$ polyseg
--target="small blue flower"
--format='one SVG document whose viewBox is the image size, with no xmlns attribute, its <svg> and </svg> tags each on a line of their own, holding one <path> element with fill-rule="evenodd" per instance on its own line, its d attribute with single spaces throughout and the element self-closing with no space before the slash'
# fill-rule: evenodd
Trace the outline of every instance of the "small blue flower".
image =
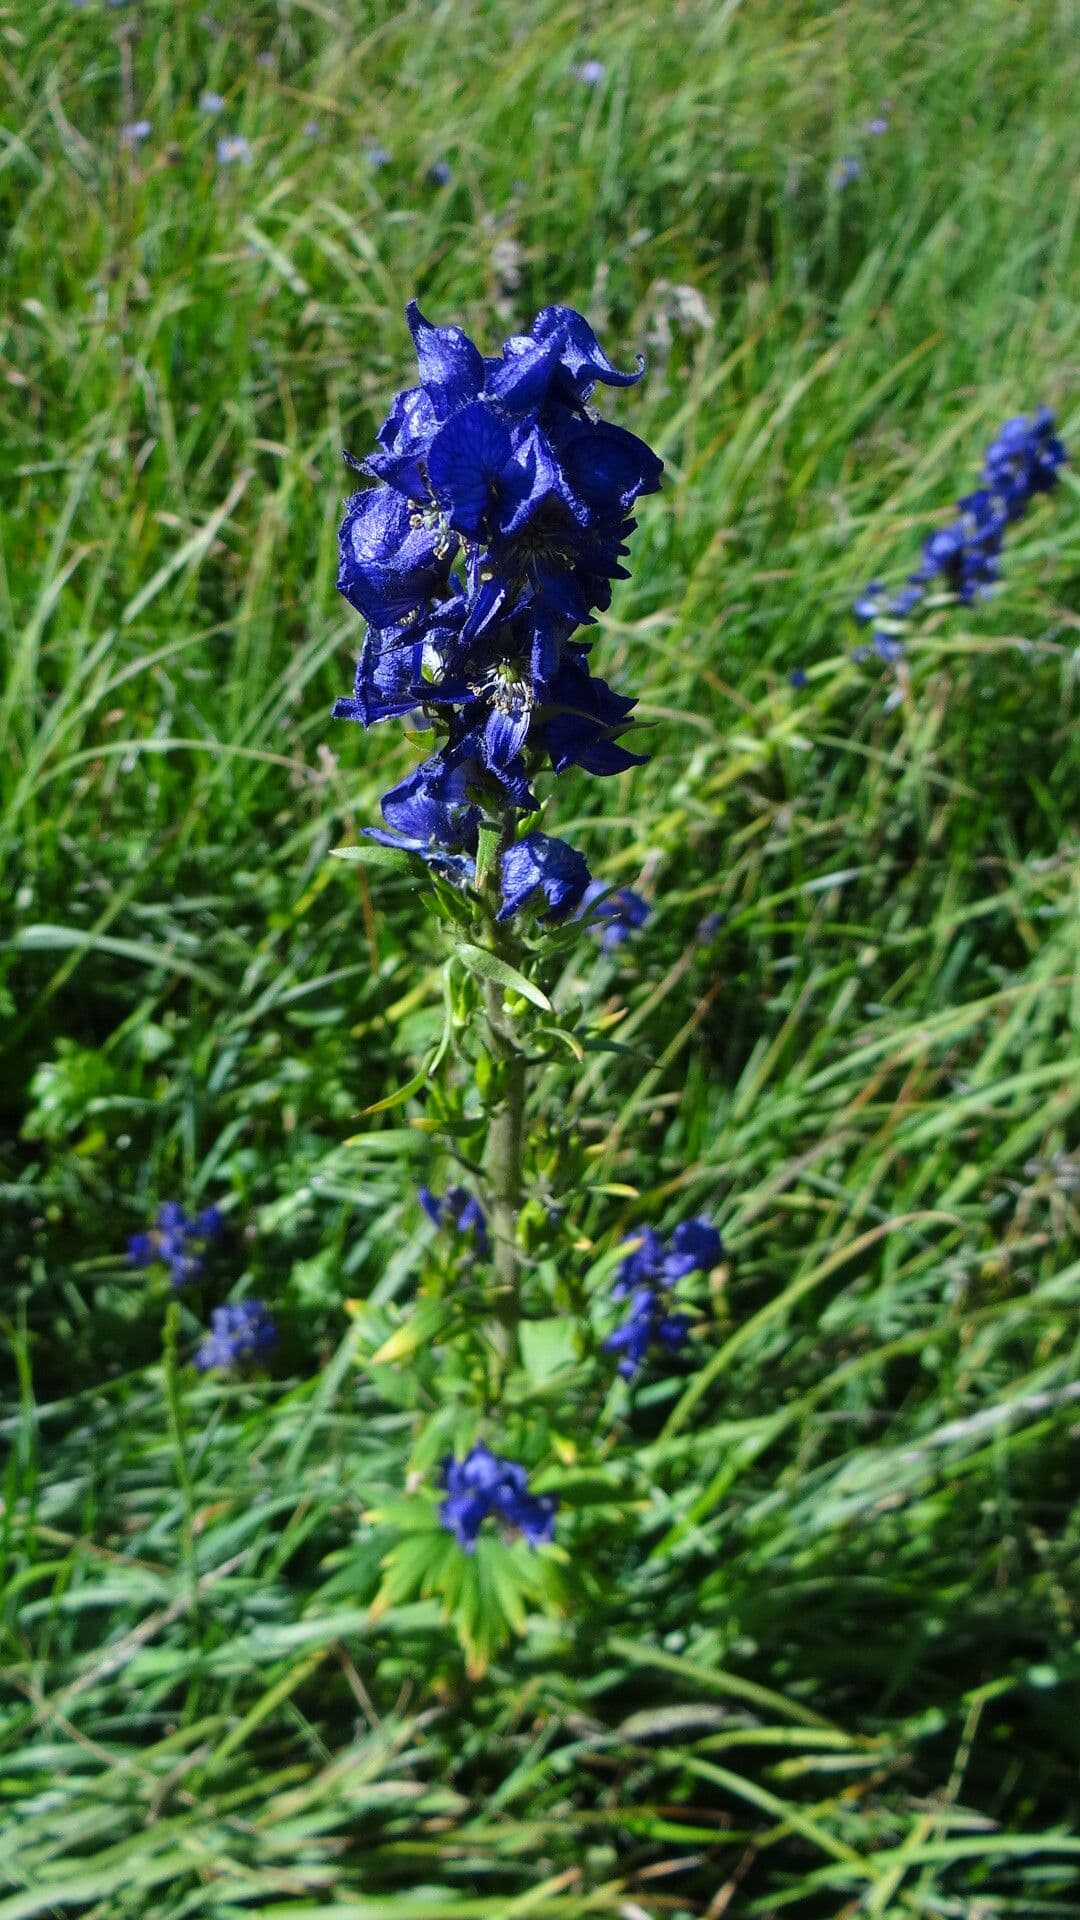
<svg viewBox="0 0 1080 1920">
<path fill-rule="evenodd" d="M 800 690 L 806 687 L 808 683 L 808 677 L 805 669 L 801 667 L 791 669 L 788 675 L 789 684 L 793 689 Z"/>
<path fill-rule="evenodd" d="M 605 77 L 606 69 L 603 63 L 596 59 L 587 59 L 572 67 L 571 72 L 573 77 L 583 85 L 589 88 L 594 88 L 600 85 Z"/>
<path fill-rule="evenodd" d="M 215 115 L 224 109 L 226 103 L 224 97 L 219 93 L 211 89 L 204 89 L 199 96 L 198 105 L 199 111 L 205 114 Z"/>
<path fill-rule="evenodd" d="M 611 951 L 620 945 L 650 917 L 653 908 L 642 896 L 629 887 L 611 891 L 603 881 L 592 881 L 586 890 L 580 915 L 594 931 L 599 933 L 601 950 Z"/>
<path fill-rule="evenodd" d="M 446 1495 L 439 1509 L 440 1519 L 466 1552 L 473 1552 L 483 1521 L 491 1514 L 521 1535 L 534 1547 L 553 1539 L 558 1500 L 554 1495 L 535 1496 L 528 1492 L 526 1470 L 519 1464 L 492 1453 L 485 1445 L 476 1444 L 462 1462 L 448 1456 L 443 1460 L 441 1476 Z"/>
<path fill-rule="evenodd" d="M 204 1271 L 206 1246 L 224 1232 L 224 1220 L 218 1208 L 211 1206 L 190 1219 L 178 1202 L 167 1202 L 160 1205 L 154 1228 L 129 1238 L 127 1252 L 129 1263 L 138 1268 L 147 1268 L 159 1264 L 168 1267 L 173 1285 L 179 1286 L 198 1277 Z"/>
<path fill-rule="evenodd" d="M 216 144 L 216 156 L 220 165 L 226 166 L 238 163 L 245 165 L 249 164 L 252 158 L 252 151 L 249 141 L 242 135 L 220 137 Z"/>
<path fill-rule="evenodd" d="M 834 189 L 843 190 L 862 174 L 862 162 L 854 155 L 845 155 L 838 159 L 832 170 L 831 179 Z"/>
<path fill-rule="evenodd" d="M 876 116 L 866 123 L 865 132 L 872 137 L 881 137 L 889 131 L 889 120 L 883 116 Z"/>
<path fill-rule="evenodd" d="M 621 1264 L 612 1291 L 612 1300 L 630 1302 L 626 1319 L 603 1342 L 604 1349 L 622 1353 L 617 1370 L 628 1380 L 640 1368 L 653 1344 L 675 1350 L 686 1341 L 691 1324 L 687 1316 L 671 1307 L 670 1288 L 693 1272 L 707 1272 L 718 1263 L 723 1251 L 720 1235 L 708 1221 L 697 1216 L 677 1226 L 666 1243 L 651 1226 L 632 1236 L 629 1252 Z"/>
<path fill-rule="evenodd" d="M 234 1303 L 227 1303 L 211 1312 L 211 1331 L 199 1346 L 193 1358 L 193 1363 L 200 1372 L 218 1369 L 228 1370 L 239 1364 L 256 1360 L 276 1344 L 278 1332 L 262 1300 L 250 1298 Z"/>
<path fill-rule="evenodd" d="M 687 1315 L 669 1310 L 662 1292 L 650 1287 L 638 1287 L 631 1293 L 628 1318 L 602 1342 L 605 1350 L 621 1352 L 622 1356 L 618 1362 L 618 1371 L 626 1379 L 631 1379 L 644 1363 L 651 1346 L 658 1345 L 674 1350 L 681 1346 L 688 1336 L 691 1323 Z"/>
<path fill-rule="evenodd" d="M 440 1199 L 426 1185 L 418 1188 L 418 1198 L 423 1209 L 437 1227 L 446 1228 L 462 1236 L 472 1234 L 477 1257 L 485 1258 L 490 1251 L 484 1214 L 477 1199 L 465 1187 L 452 1185 Z"/>
<path fill-rule="evenodd" d="M 987 449 L 983 473 L 984 485 L 959 500 L 957 518 L 950 524 L 931 533 L 923 543 L 921 562 L 904 587 L 889 595 L 880 581 L 871 581 L 852 605 L 858 624 L 871 624 L 881 618 L 905 621 L 922 600 L 929 585 L 939 582 L 960 604 L 969 605 L 996 583 L 1000 572 L 1000 555 L 1008 525 L 1023 516 L 1036 493 L 1052 491 L 1068 454 L 1054 434 L 1054 415 L 1049 408 L 1040 408 L 1033 417 L 1019 416 L 1006 422 Z M 873 651 L 890 664 L 903 654 L 902 640 L 885 630 L 872 634 L 872 646 L 855 649 L 853 658 L 868 659 Z"/>
<path fill-rule="evenodd" d="M 121 145 L 128 149 L 134 149 L 150 136 L 152 129 L 151 122 L 145 118 L 125 124 L 121 130 Z"/>
<path fill-rule="evenodd" d="M 440 188 L 450 183 L 453 177 L 452 167 L 446 160 L 434 162 L 429 168 L 426 177 L 429 183 Z"/>
<path fill-rule="evenodd" d="M 539 891 L 547 902 L 548 912 L 540 917 L 553 921 L 563 919 L 581 904 L 589 881 L 588 867 L 583 855 L 564 841 L 536 832 L 528 834 L 508 849 L 503 856 L 501 869 L 502 905 L 497 916 L 500 921 L 510 918 Z"/>
</svg>

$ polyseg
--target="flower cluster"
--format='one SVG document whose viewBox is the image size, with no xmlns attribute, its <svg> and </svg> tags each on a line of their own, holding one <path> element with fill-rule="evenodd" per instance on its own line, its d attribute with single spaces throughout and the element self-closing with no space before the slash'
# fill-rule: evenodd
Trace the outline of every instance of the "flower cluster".
<svg viewBox="0 0 1080 1920">
<path fill-rule="evenodd" d="M 201 1372 L 216 1369 L 228 1370 L 241 1363 L 257 1359 L 277 1342 L 277 1330 L 262 1300 L 251 1298 L 234 1303 L 226 1303 L 211 1312 L 211 1330 L 195 1352 L 193 1364 Z"/>
<path fill-rule="evenodd" d="M 495 1454 L 480 1443 L 461 1462 L 448 1455 L 442 1466 L 442 1482 L 447 1494 L 439 1509 L 440 1519 L 467 1553 L 473 1551 L 483 1520 L 493 1514 L 508 1527 L 518 1530 L 533 1547 L 552 1539 L 558 1502 L 554 1495 L 539 1496 L 528 1493 L 526 1470 L 519 1464 Z"/>
<path fill-rule="evenodd" d="M 224 1225 L 220 1211 L 213 1205 L 190 1218 L 178 1202 L 167 1202 L 160 1206 L 154 1228 L 129 1238 L 127 1252 L 129 1263 L 138 1268 L 148 1268 L 160 1263 L 168 1267 L 173 1285 L 180 1286 L 200 1276 L 205 1268 L 205 1246 L 220 1236 Z"/>
<path fill-rule="evenodd" d="M 376 482 L 348 500 L 340 534 L 339 589 L 368 623 L 351 698 L 338 700 L 333 714 L 368 725 L 419 712 L 439 737 L 436 753 L 382 799 L 386 830 L 371 830 L 373 838 L 419 855 L 444 878 L 469 884 L 484 822 L 499 829 L 503 917 L 544 902 L 550 919 L 579 906 L 589 879 L 584 858 L 564 843 L 535 832 L 513 841 L 516 818 L 538 808 L 532 781 L 546 767 L 612 775 L 641 760 L 618 741 L 635 704 L 590 671 L 588 642 L 573 637 L 610 604 L 612 580 L 621 577 L 635 500 L 658 488 L 663 465 L 642 439 L 597 417 L 588 404 L 598 383 L 628 386 L 643 370 L 619 371 L 608 361 L 583 316 L 566 307 L 547 307 L 494 358 L 485 358 L 461 328 L 432 326 L 411 302 L 407 315 L 419 362 L 419 384 L 397 395 L 367 460 L 350 464 Z"/>
<path fill-rule="evenodd" d="M 694 1218 L 677 1226 L 666 1244 L 652 1227 L 632 1237 L 631 1250 L 622 1263 L 611 1295 L 614 1300 L 629 1300 L 629 1311 L 623 1323 L 603 1341 L 604 1349 L 622 1353 L 617 1370 L 628 1380 L 641 1368 L 653 1344 L 675 1349 L 685 1342 L 691 1323 L 687 1315 L 672 1308 L 669 1292 L 674 1283 L 696 1271 L 707 1272 L 720 1260 L 723 1245 L 716 1229 L 702 1218 Z"/>
<path fill-rule="evenodd" d="M 651 914 L 651 906 L 640 894 L 629 888 L 610 890 L 604 882 L 590 882 L 584 895 L 581 914 L 591 929 L 599 933 L 599 943 L 603 951 L 613 951 L 644 924 Z"/>
<path fill-rule="evenodd" d="M 920 602 L 929 584 L 936 580 L 962 604 L 969 604 L 998 579 L 1000 554 L 1007 526 L 1024 516 L 1035 494 L 1052 491 L 1067 456 L 1062 442 L 1054 436 L 1054 414 L 1043 407 L 1029 421 L 1024 415 L 1008 420 L 986 451 L 981 487 L 958 501 L 958 516 L 950 525 L 931 534 L 924 543 L 921 563 L 900 590 L 889 594 L 879 581 L 870 582 L 852 608 L 859 624 L 904 621 Z M 873 631 L 871 646 L 888 663 L 903 653 L 902 643 L 886 628 Z M 858 657 L 867 657 L 871 648 L 861 648 Z"/>
<path fill-rule="evenodd" d="M 476 1253 L 481 1259 L 487 1256 L 489 1245 L 484 1214 L 476 1197 L 462 1186 L 453 1186 L 440 1198 L 424 1185 L 418 1191 L 418 1198 L 425 1212 L 437 1227 L 447 1228 L 461 1236 L 472 1234 Z"/>
</svg>

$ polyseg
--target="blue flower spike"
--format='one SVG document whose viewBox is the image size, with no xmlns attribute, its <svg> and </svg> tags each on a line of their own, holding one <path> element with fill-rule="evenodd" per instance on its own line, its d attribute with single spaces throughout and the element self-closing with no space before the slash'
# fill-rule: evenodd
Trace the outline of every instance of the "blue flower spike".
<svg viewBox="0 0 1080 1920">
<path fill-rule="evenodd" d="M 629 1381 L 642 1368 L 652 1348 L 676 1350 L 687 1340 L 691 1319 L 674 1304 L 671 1290 L 677 1282 L 695 1272 L 707 1273 L 722 1259 L 722 1241 L 714 1225 L 699 1216 L 678 1225 L 666 1242 L 651 1226 L 630 1237 L 629 1250 L 618 1271 L 611 1298 L 629 1303 L 626 1319 L 603 1342 L 604 1350 L 619 1353 L 618 1372 Z"/>
<path fill-rule="evenodd" d="M 597 417 L 590 403 L 597 386 L 631 386 L 642 376 L 643 362 L 622 370 L 608 358 L 584 316 L 565 306 L 548 307 L 488 358 L 460 327 L 436 325 L 412 301 L 406 313 L 417 356 L 418 384 L 397 394 L 367 459 L 347 462 L 371 483 L 348 499 L 339 534 L 339 591 L 368 623 L 351 696 L 337 700 L 333 715 L 368 727 L 419 712 L 437 735 L 436 754 L 382 800 L 386 828 L 370 830 L 373 838 L 417 856 L 461 888 L 474 883 L 479 827 L 486 819 L 503 833 L 500 919 L 527 908 L 554 922 L 579 906 L 589 879 L 583 855 L 548 836 L 533 834 L 507 844 L 508 828 L 538 805 L 532 782 L 538 772 L 576 767 L 605 778 L 642 762 L 621 740 L 636 704 L 591 672 L 590 643 L 576 636 L 610 605 L 613 582 L 622 577 L 636 501 L 659 488 L 663 465 L 643 439 Z"/>
<path fill-rule="evenodd" d="M 982 475 L 983 485 L 957 501 L 957 519 L 924 540 L 920 563 L 904 587 L 890 595 L 879 581 L 871 581 L 853 603 L 854 618 L 862 626 L 884 619 L 903 623 L 921 602 L 928 587 L 935 582 L 960 605 L 970 605 L 988 592 L 1000 576 L 1000 557 L 1007 527 L 1024 516 L 1036 494 L 1053 491 L 1060 469 L 1068 457 L 1064 446 L 1054 433 L 1055 416 L 1049 408 L 1039 408 L 1032 419 L 1020 415 L 1006 422 L 987 448 Z M 890 665 L 904 654 L 903 639 L 887 628 L 873 632 L 870 645 L 857 647 L 853 657 L 862 661 L 874 654 Z"/>
</svg>

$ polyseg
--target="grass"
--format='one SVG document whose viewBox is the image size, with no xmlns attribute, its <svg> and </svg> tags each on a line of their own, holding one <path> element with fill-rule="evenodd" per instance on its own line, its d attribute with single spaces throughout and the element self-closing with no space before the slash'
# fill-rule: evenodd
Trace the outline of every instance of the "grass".
<svg viewBox="0 0 1080 1920">
<path fill-rule="evenodd" d="M 997 597 L 919 629 L 903 679 L 851 664 L 850 595 L 872 574 L 901 575 L 1006 415 L 1048 400 L 1075 455 L 1076 51 L 1068 8 L 903 4 L 599 4 L 254 4 L 5 7 L 0 335 L 3 949 L 4 1542 L 0 1914 L 107 1920 L 647 1916 L 1067 1916 L 1076 1908 L 1077 1242 L 1075 474 L 1015 532 Z M 658 910 L 626 960 L 563 989 L 623 1007 L 621 1052 L 549 1080 L 546 1113 L 572 1117 L 594 1150 L 592 1185 L 572 1198 L 580 1235 L 606 1243 L 636 1220 L 708 1211 L 731 1256 L 692 1362 L 641 1392 L 612 1470 L 568 1512 L 572 1604 L 469 1680 L 431 1601 L 370 1613 L 386 1537 L 371 1512 L 400 1494 L 412 1427 L 359 1370 L 344 1301 L 407 1295 L 429 1237 L 413 1197 L 432 1160 L 415 1108 L 357 1117 L 411 1075 L 441 1020 L 436 953 L 409 885 L 327 860 L 410 762 L 404 743 L 328 724 L 359 636 L 333 585 L 344 444 L 362 452 L 408 362 L 402 307 L 409 295 L 492 343 L 554 299 L 587 310 L 612 352 L 648 351 L 649 377 L 614 410 L 659 445 L 670 470 L 599 643 L 609 678 L 641 693 L 653 759 L 600 791 L 562 782 L 557 821 L 607 877 L 651 890 Z M 270 1298 L 284 1329 L 272 1380 L 197 1384 L 181 1363 L 190 1331 L 124 1267 L 125 1238 L 169 1196 L 226 1200 L 231 1236 L 217 1278 Z M 219 135 L 243 134 L 252 162 L 216 163 Z M 569 72 L 590 55 L 607 67 L 596 89 Z"/>
</svg>

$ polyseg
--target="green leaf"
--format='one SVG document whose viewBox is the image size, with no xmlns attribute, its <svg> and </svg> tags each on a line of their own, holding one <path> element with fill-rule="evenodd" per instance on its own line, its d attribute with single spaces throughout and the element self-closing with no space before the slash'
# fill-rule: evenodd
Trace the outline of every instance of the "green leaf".
<svg viewBox="0 0 1080 1920">
<path fill-rule="evenodd" d="M 452 1309 L 442 1302 L 422 1301 L 410 1315 L 370 1357 L 369 1365 L 382 1365 L 399 1361 L 437 1338 L 452 1317 Z"/>
<path fill-rule="evenodd" d="M 570 1316 L 559 1316 L 546 1319 L 525 1321 L 519 1325 L 518 1336 L 524 1371 L 534 1388 L 543 1385 L 555 1375 L 577 1362 L 576 1328 Z"/>
<path fill-rule="evenodd" d="M 330 849 L 331 857 L 347 862 L 386 868 L 405 869 L 412 865 L 414 856 L 404 849 L 386 846 L 376 842 L 366 840 L 354 845 L 348 845 Z"/>
<path fill-rule="evenodd" d="M 413 1077 L 391 1094 L 361 1110 L 360 1117 L 369 1117 L 388 1110 L 403 1103 L 421 1090 L 435 1061 L 425 1062 Z M 364 1138 L 363 1134 L 347 1137 L 343 1144 L 349 1146 Z"/>
<path fill-rule="evenodd" d="M 489 950 L 470 943 L 460 943 L 455 950 L 457 956 L 470 972 L 520 995 L 545 1012 L 553 1012 L 551 1003 L 545 994 L 522 974 Z"/>
</svg>

